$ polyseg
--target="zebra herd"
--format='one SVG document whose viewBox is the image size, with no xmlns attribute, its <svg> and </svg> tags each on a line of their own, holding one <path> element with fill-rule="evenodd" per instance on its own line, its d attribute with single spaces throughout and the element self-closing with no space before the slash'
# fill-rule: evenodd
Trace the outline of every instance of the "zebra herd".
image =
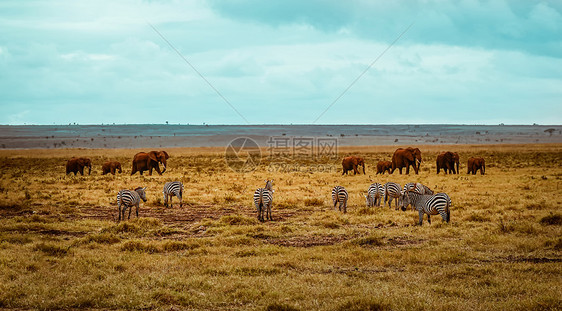
<svg viewBox="0 0 562 311">
<path fill-rule="evenodd" d="M 147 202 L 145 188 L 139 187 L 137 189 L 131 190 L 126 189 L 119 191 L 117 195 L 118 213 L 118 221 L 125 220 L 125 213 L 128 207 L 129 211 L 128 219 L 130 219 L 132 208 L 136 206 L 136 213 L 137 219 L 140 203 L 140 201 Z M 170 203 L 170 207 L 172 207 L 172 197 L 176 196 L 180 203 L 180 207 L 182 207 L 182 200 L 184 187 L 182 182 L 176 181 L 165 183 L 163 190 L 165 208 L 168 207 L 168 199 Z"/>
<path fill-rule="evenodd" d="M 419 225 L 423 225 L 423 215 L 427 213 L 428 223 L 431 223 L 430 216 L 439 214 L 447 224 L 450 220 L 450 214 L 451 198 L 445 193 L 439 193 L 435 194 L 430 188 L 420 183 L 406 183 L 402 189 L 398 183 L 392 182 L 387 182 L 386 184 L 374 183 L 370 185 L 367 191 L 366 200 L 367 207 L 380 206 L 381 200 L 383 201 L 383 208 L 387 202 L 390 209 L 393 199 L 395 202 L 395 210 L 401 209 L 402 211 L 406 211 L 408 205 L 411 205 L 412 209 L 417 210 L 419 214 Z M 340 211 L 347 212 L 347 201 L 349 196 L 347 190 L 341 186 L 337 186 L 332 189 L 332 197 L 334 209 L 338 206 Z"/>
<path fill-rule="evenodd" d="M 386 184 L 372 183 L 367 190 L 366 201 L 367 207 L 379 206 L 382 200 L 384 208 L 387 203 L 390 209 L 394 199 L 395 210 L 406 211 L 408 205 L 419 212 L 419 225 L 423 224 L 423 215 L 427 213 L 428 223 L 431 223 L 430 216 L 439 214 L 446 222 L 450 222 L 450 214 L 451 198 L 445 193 L 434 193 L 431 189 L 420 183 L 406 183 L 402 189 L 399 183 L 387 182 Z M 118 213 L 119 211 L 118 221 L 125 220 L 125 210 L 129 209 L 128 219 L 130 219 L 132 208 L 136 207 L 137 218 L 140 201 L 147 202 L 145 188 L 139 187 L 133 190 L 121 190 L 117 195 Z M 258 221 L 272 220 L 271 208 L 273 201 L 273 180 L 266 180 L 265 187 L 259 188 L 254 192 L 253 199 L 257 212 Z M 181 208 L 184 187 L 182 181 L 167 182 L 163 187 L 164 204 L 167 208 L 169 203 L 172 208 L 172 197 L 177 196 Z M 331 194 L 334 208 L 338 207 L 339 211 L 346 213 L 349 194 L 345 188 L 338 185 L 333 188 Z"/>
</svg>

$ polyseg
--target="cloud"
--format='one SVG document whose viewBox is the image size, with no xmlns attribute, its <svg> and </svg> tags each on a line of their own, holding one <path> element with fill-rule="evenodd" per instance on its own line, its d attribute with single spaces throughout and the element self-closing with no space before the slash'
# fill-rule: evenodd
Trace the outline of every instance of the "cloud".
<svg viewBox="0 0 562 311">
<path fill-rule="evenodd" d="M 148 24 L 147 20 L 233 105 L 252 123 L 310 123 L 347 88 L 408 24 L 416 21 L 410 31 L 395 45 L 328 110 L 318 123 L 548 123 L 559 123 L 562 74 L 560 23 L 561 5 L 549 2 L 481 1 L 442 2 L 438 1 L 358 1 L 346 2 L 324 1 L 213 1 L 209 2 L 143 1 L 128 0 L 123 2 L 79 2 L 69 1 L 41 2 L 1 1 L 0 6 L 0 94 L 0 123 L 163 123 L 245 123 L 213 90 Z"/>
</svg>

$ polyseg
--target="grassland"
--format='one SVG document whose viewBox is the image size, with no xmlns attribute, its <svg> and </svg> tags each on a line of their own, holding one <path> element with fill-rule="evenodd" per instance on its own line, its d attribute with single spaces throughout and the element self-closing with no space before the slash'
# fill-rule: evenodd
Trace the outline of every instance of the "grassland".
<svg viewBox="0 0 562 311">
<path fill-rule="evenodd" d="M 279 166 L 270 166 L 275 159 L 264 159 L 256 171 L 244 174 L 231 171 L 225 164 L 223 149 L 169 149 L 168 171 L 162 176 L 129 176 L 131 158 L 138 150 L 0 150 L 0 308 L 28 309 L 121 309 L 378 310 L 562 310 L 562 144 L 540 145 L 421 146 L 424 160 L 420 175 L 374 175 L 374 166 L 378 160 L 390 159 L 394 147 L 360 147 L 340 148 L 340 155 L 357 154 L 366 157 L 367 175 L 341 176 L 339 160 L 300 159 L 288 164 L 293 171 L 278 170 Z M 435 215 L 431 225 L 415 226 L 418 213 L 384 208 L 366 208 L 364 196 L 370 182 L 421 182 L 438 191 L 448 193 L 452 199 L 451 223 L 447 224 Z M 119 189 L 147 186 L 148 201 L 140 207 L 140 219 L 117 223 L 115 197 Z M 254 189 L 263 186 L 266 178 L 274 178 L 273 222 L 258 223 L 251 199 Z M 435 175 L 435 159 L 437 151 L 458 151 L 461 155 L 461 175 Z M 184 206 L 163 207 L 162 189 L 164 182 L 181 179 L 185 185 Z M 89 156 L 94 164 L 91 176 L 65 176 L 65 162 L 70 156 Z M 331 209 L 330 189 L 337 184 L 346 187 L 350 194 L 349 212 L 345 215 Z M 465 165 L 469 156 L 483 156 L 487 162 L 487 175 L 467 175 Z M 123 162 L 124 174 L 101 176 L 101 164 L 111 158 Z"/>
</svg>

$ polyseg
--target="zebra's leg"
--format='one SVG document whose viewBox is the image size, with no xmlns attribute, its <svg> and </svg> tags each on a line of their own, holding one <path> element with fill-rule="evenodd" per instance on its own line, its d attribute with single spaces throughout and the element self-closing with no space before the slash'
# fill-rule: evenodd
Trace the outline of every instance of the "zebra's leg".
<svg viewBox="0 0 562 311">
<path fill-rule="evenodd" d="M 347 199 L 342 203 L 344 204 L 343 208 L 343 212 L 346 213 L 347 211 Z"/>
<path fill-rule="evenodd" d="M 419 222 L 418 222 L 421 227 L 423 224 L 423 211 L 419 210 L 418 213 L 419 211 Z"/>
<path fill-rule="evenodd" d="M 128 220 L 130 220 L 131 213 L 133 206 L 131 206 L 130 205 L 129 210 Z"/>
<path fill-rule="evenodd" d="M 136 215 L 137 219 L 139 216 L 138 211 L 139 213 L 140 201 L 136 206 Z M 132 210 L 132 207 L 131 208 Z"/>
<path fill-rule="evenodd" d="M 428 217 L 428 224 L 431 224 L 430 215 L 429 213 L 427 217 Z"/>
<path fill-rule="evenodd" d="M 168 196 L 165 192 L 164 197 L 164 204 L 167 209 L 168 206 Z"/>
<path fill-rule="evenodd" d="M 120 222 L 121 218 L 121 204 L 118 204 L 118 222 Z"/>
<path fill-rule="evenodd" d="M 394 198 L 395 204 L 395 210 L 398 210 L 398 198 L 396 197 Z"/>
<path fill-rule="evenodd" d="M 268 214 L 268 218 L 271 222 L 272 221 L 271 210 L 271 201 L 268 205 L 268 209 L 267 210 Z"/>
<path fill-rule="evenodd" d="M 180 208 L 182 208 L 182 196 L 181 193 L 179 197 L 178 197 L 180 204 Z"/>
</svg>

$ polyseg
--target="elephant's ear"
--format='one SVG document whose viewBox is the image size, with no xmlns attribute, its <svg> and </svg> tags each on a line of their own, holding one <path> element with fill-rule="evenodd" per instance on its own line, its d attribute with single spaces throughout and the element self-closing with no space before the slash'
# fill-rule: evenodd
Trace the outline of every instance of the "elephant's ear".
<svg viewBox="0 0 562 311">
<path fill-rule="evenodd" d="M 414 156 L 412 152 L 406 152 L 406 158 L 410 161 L 414 161 Z"/>
<path fill-rule="evenodd" d="M 152 151 L 148 153 L 149 158 L 154 161 L 158 162 L 157 156 L 157 152 L 156 151 Z"/>
<path fill-rule="evenodd" d="M 162 151 L 160 152 L 164 154 L 166 159 L 170 158 L 169 157 L 168 153 L 166 151 Z"/>
</svg>

